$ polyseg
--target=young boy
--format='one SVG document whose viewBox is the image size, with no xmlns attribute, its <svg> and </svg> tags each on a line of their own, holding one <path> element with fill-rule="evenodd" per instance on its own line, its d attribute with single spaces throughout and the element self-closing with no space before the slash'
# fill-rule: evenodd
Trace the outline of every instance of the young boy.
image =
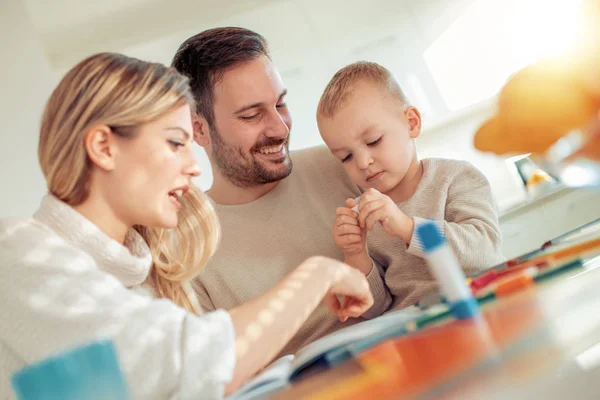
<svg viewBox="0 0 600 400">
<path fill-rule="evenodd" d="M 353 199 L 347 199 L 345 207 L 337 208 L 333 231 L 336 244 L 342 251 L 347 263 L 367 274 L 372 268 L 371 257 L 383 267 L 385 282 L 393 298 L 391 309 L 402 308 L 414 304 L 424 295 L 435 290 L 436 284 L 423 257 L 422 246 L 414 232 L 416 227 L 427 219 L 437 221 L 467 274 L 471 274 L 502 261 L 501 246 L 501 234 L 490 187 L 485 177 L 469 163 L 463 161 L 431 158 L 420 161 L 417 155 L 415 140 L 421 132 L 421 117 L 419 111 L 411 105 L 389 71 L 376 63 L 358 62 L 339 70 L 326 87 L 318 105 L 317 120 L 321 136 L 331 151 L 341 162 L 352 180 L 364 191 L 358 202 L 357 212 L 352 209 L 357 205 Z"/>
</svg>

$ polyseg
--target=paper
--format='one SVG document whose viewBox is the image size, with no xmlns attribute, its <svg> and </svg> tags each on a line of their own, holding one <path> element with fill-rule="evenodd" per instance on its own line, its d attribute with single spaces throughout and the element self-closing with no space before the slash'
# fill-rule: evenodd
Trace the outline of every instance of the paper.
<svg viewBox="0 0 600 400">
<path fill-rule="evenodd" d="M 367 348 L 391 336 L 397 336 L 409 322 L 414 320 L 423 313 L 418 307 L 412 306 L 404 309 L 392 312 L 378 317 L 343 329 L 321 338 L 299 350 L 296 356 L 288 355 L 273 362 L 255 377 L 250 380 L 236 392 L 225 400 L 252 400 L 261 399 L 268 395 L 280 390 L 298 373 L 318 360 L 323 358 L 327 359 L 327 354 L 338 354 L 343 358 L 344 349 L 350 346 Z"/>
<path fill-rule="evenodd" d="M 291 367 L 294 355 L 286 355 L 276 360 L 266 367 L 258 374 L 250 380 L 234 393 L 226 398 L 228 400 L 249 400 L 264 396 L 269 393 L 286 385 L 291 371 Z"/>
</svg>

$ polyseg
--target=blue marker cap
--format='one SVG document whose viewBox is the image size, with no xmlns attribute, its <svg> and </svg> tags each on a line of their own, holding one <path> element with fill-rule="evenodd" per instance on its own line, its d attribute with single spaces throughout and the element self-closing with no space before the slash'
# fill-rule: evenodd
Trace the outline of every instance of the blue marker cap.
<svg viewBox="0 0 600 400">
<path fill-rule="evenodd" d="M 417 227 L 416 232 L 420 242 L 421 242 L 424 252 L 428 253 L 433 251 L 445 244 L 446 241 L 439 228 L 436 223 L 432 222 L 427 222 Z"/>
<path fill-rule="evenodd" d="M 477 301 L 473 296 L 469 298 L 463 299 L 453 302 L 450 306 L 450 311 L 453 316 L 458 319 L 463 319 L 472 318 L 480 313 L 480 309 L 479 305 Z"/>
</svg>

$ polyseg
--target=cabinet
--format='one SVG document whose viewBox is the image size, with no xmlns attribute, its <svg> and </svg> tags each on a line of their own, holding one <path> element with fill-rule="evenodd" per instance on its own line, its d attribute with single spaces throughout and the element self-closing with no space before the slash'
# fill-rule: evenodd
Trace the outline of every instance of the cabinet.
<svg viewBox="0 0 600 400">
<path fill-rule="evenodd" d="M 562 189 L 535 200 L 531 201 L 507 211 L 500 215 L 500 223 L 503 236 L 503 250 L 505 257 L 511 258 L 540 247 L 544 242 L 578 227 L 592 220 L 600 218 L 600 190 L 586 189 Z"/>
</svg>

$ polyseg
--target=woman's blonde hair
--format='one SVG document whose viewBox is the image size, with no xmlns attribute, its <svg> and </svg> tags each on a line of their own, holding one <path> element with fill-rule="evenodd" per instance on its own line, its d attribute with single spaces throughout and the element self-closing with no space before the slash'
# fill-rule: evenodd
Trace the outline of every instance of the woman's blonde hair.
<svg viewBox="0 0 600 400">
<path fill-rule="evenodd" d="M 160 64 L 146 62 L 115 53 L 100 53 L 85 59 L 69 71 L 51 95 L 43 115 L 38 152 L 39 160 L 48 185 L 49 192 L 71 206 L 77 206 L 87 199 L 89 192 L 91 162 L 84 145 L 84 136 L 94 125 L 106 125 L 117 135 L 129 137 L 136 135 L 140 125 L 157 119 L 176 108 L 188 104 L 193 109 L 194 101 L 186 78 L 173 69 Z M 191 291 L 189 280 L 195 277 L 215 251 L 218 242 L 219 226 L 215 211 L 205 195 L 194 185 L 182 198 L 178 226 L 172 230 L 141 226 L 134 227 L 149 244 L 154 263 L 150 277 L 159 295 L 193 312 L 200 312 L 197 300 Z"/>
</svg>

